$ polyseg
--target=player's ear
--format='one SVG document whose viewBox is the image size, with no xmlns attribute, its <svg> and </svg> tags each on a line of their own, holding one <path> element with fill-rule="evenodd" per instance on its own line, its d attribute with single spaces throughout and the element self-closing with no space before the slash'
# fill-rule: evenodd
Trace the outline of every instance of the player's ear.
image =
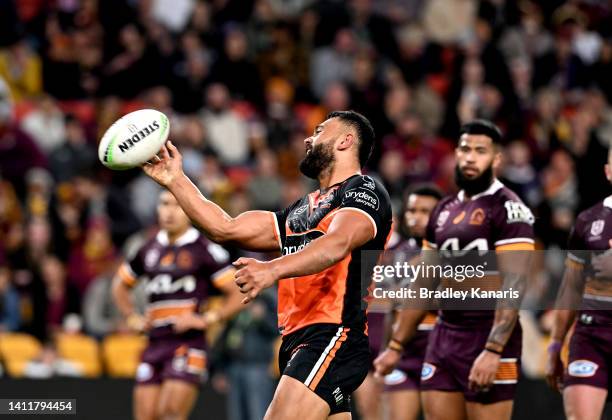
<svg viewBox="0 0 612 420">
<path fill-rule="evenodd" d="M 608 180 L 608 181 L 612 182 L 612 167 L 609 165 L 611 164 L 605 164 L 604 169 L 606 177 Z"/>
<path fill-rule="evenodd" d="M 497 145 L 495 148 L 495 152 L 493 162 L 493 169 L 496 170 L 501 166 L 502 160 L 502 154 L 501 147 L 500 149 Z"/>
<path fill-rule="evenodd" d="M 354 144 L 356 144 L 356 136 L 355 136 L 351 133 L 348 133 L 344 134 L 339 144 L 338 145 L 338 150 L 345 150 L 349 148 Z"/>
</svg>

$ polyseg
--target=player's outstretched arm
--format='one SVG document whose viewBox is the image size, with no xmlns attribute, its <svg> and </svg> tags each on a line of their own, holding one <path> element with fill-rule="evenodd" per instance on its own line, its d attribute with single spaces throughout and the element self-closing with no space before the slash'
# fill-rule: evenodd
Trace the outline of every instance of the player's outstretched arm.
<svg viewBox="0 0 612 420">
<path fill-rule="evenodd" d="M 236 283 L 246 296 L 242 303 L 246 303 L 256 297 L 262 289 L 270 287 L 277 281 L 284 278 L 304 276 L 318 273 L 344 259 L 356 248 L 373 239 L 375 234 L 373 225 L 367 217 L 356 212 L 346 212 L 340 211 L 334 217 L 326 234 L 314 240 L 301 250 L 295 253 L 283 256 L 268 262 L 263 262 L 248 258 L 240 258 L 233 264 L 239 269 L 236 273 Z"/>
<path fill-rule="evenodd" d="M 234 218 L 227 214 L 221 207 L 205 198 L 198 189 L 188 178 L 182 170 L 182 158 L 180 153 L 170 140 L 161 150 L 159 156 L 143 166 L 144 172 L 161 185 L 167 188 L 174 195 L 184 211 L 196 225 L 200 227 L 208 238 L 217 243 L 233 243 L 245 249 L 261 251 L 279 250 L 279 243 L 276 233 L 274 214 L 266 211 L 248 211 Z"/>
</svg>

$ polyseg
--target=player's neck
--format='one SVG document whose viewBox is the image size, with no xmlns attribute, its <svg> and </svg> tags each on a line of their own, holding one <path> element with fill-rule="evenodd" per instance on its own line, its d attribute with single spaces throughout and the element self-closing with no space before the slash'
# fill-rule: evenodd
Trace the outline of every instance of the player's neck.
<svg viewBox="0 0 612 420">
<path fill-rule="evenodd" d="M 318 178 L 320 186 L 322 190 L 326 189 L 333 185 L 337 184 L 343 181 L 356 174 L 360 174 L 361 172 L 360 168 L 356 165 L 352 164 L 344 164 L 337 162 L 328 170 L 322 171 Z"/>
<path fill-rule="evenodd" d="M 186 233 L 189 228 L 188 226 L 187 228 L 177 231 L 174 232 L 166 231 L 168 238 L 168 240 L 169 244 L 173 244 L 182 236 Z"/>
</svg>

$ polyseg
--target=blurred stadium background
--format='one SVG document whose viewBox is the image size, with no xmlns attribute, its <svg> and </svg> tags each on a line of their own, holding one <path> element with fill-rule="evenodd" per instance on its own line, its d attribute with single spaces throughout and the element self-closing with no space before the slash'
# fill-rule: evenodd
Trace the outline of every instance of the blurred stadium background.
<svg viewBox="0 0 612 420">
<path fill-rule="evenodd" d="M 276 210 L 312 188 L 297 170 L 305 138 L 329 110 L 354 108 L 370 118 L 377 132 L 378 147 L 366 170 L 384 182 L 399 212 L 404 189 L 417 181 L 432 181 L 448 192 L 453 190 L 453 149 L 459 124 L 476 116 L 491 119 L 506 131 L 506 158 L 500 176 L 534 210 L 540 249 L 563 248 L 576 213 L 611 193 L 602 171 L 612 133 L 612 9 L 610 2 L 594 0 L 208 0 L 0 0 L 0 332 L 0 394 L 4 397 L 47 397 L 78 398 L 79 418 L 129 418 L 133 368 L 143 339 L 128 335 L 110 299 L 110 281 L 119 261 L 154 231 L 157 186 L 138 170 L 110 173 L 97 162 L 96 146 L 102 132 L 123 113 L 148 106 L 164 112 L 171 118 L 171 137 L 184 153 L 185 170 L 204 193 L 233 214 L 252 208 Z M 226 419 L 224 400 L 233 380 L 232 368 L 272 363 L 276 336 L 252 330 L 249 318 L 274 317 L 274 296 L 242 321 L 208 333 L 214 343 L 212 380 L 205 387 L 192 418 Z M 550 319 L 545 312 L 525 313 L 524 376 L 517 399 L 515 418 L 563 419 L 560 397 L 547 389 L 541 377 Z M 542 288 L 559 280 L 559 261 L 542 270 Z M 256 351 L 234 346 L 228 335 L 256 339 Z"/>
</svg>

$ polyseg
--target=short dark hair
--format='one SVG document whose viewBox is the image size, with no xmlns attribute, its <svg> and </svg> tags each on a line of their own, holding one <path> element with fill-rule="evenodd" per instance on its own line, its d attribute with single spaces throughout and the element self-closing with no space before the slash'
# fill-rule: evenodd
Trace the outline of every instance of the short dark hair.
<svg viewBox="0 0 612 420">
<path fill-rule="evenodd" d="M 326 119 L 334 118 L 338 118 L 355 129 L 359 140 L 359 158 L 360 166 L 364 167 L 371 155 L 373 151 L 375 139 L 375 132 L 369 120 L 361 114 L 355 111 L 350 110 L 348 111 L 333 111 L 327 115 Z"/>
<path fill-rule="evenodd" d="M 425 196 L 434 198 L 438 200 L 442 199 L 443 195 L 442 191 L 435 184 L 429 183 L 421 183 L 423 184 L 418 184 L 411 187 L 407 190 L 405 195 L 406 199 L 411 195 Z"/>
<path fill-rule="evenodd" d="M 463 134 L 474 135 L 484 135 L 490 138 L 494 144 L 501 144 L 503 136 L 501 131 L 495 124 L 490 121 L 482 119 L 477 119 L 463 125 L 460 130 L 459 135 L 460 138 Z"/>
</svg>

